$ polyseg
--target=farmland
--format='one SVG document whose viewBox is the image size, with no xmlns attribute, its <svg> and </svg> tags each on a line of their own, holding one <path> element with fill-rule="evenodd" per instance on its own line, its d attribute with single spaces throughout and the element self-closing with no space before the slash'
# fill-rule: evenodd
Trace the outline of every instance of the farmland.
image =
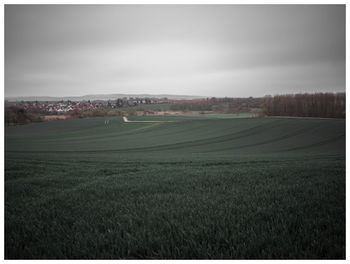
<svg viewBox="0 0 350 264">
<path fill-rule="evenodd" d="M 345 119 L 283 118 L 238 118 L 234 115 L 199 115 L 149 116 L 129 117 L 129 120 L 153 120 L 174 122 L 140 123 L 124 123 L 122 117 L 111 117 L 109 125 L 104 125 L 105 118 L 72 119 L 5 127 L 5 258 L 10 259 L 137 259 L 141 258 L 160 259 L 345 259 Z"/>
</svg>

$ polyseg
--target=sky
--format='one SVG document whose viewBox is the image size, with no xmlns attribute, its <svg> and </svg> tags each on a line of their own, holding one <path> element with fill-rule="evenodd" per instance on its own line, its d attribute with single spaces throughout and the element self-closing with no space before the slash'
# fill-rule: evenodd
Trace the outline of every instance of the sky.
<svg viewBox="0 0 350 264">
<path fill-rule="evenodd" d="M 225 97 L 255 97 L 288 93 L 345 92 L 345 5 L 76 5 L 5 5 L 5 97 L 20 96 L 77 96 L 91 94 L 123 93 L 128 94 L 174 94 Z"/>
</svg>

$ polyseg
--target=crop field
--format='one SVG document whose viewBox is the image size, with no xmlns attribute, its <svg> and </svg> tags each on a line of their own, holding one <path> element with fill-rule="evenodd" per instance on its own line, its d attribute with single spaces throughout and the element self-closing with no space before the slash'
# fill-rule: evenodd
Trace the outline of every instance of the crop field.
<svg viewBox="0 0 350 264">
<path fill-rule="evenodd" d="M 233 115 L 176 115 L 170 116 L 159 116 L 129 117 L 130 120 L 174 121 L 149 123 L 124 123 L 122 117 L 109 118 L 109 125 L 104 124 L 105 118 L 72 119 L 5 127 L 5 259 L 14 259 L 345 259 L 345 119 L 281 118 L 237 118 Z"/>
<path fill-rule="evenodd" d="M 162 111 L 166 111 L 170 110 L 170 108 L 172 104 L 170 103 L 165 103 L 161 104 L 144 104 L 131 107 L 133 108 L 138 111 L 145 110 Z M 120 110 L 126 111 L 127 110 L 130 108 L 129 106 L 125 107 L 121 107 Z"/>
</svg>

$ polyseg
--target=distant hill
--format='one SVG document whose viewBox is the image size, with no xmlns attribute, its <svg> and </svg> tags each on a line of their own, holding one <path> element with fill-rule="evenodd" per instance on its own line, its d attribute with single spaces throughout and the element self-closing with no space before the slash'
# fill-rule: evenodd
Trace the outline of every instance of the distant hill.
<svg viewBox="0 0 350 264">
<path fill-rule="evenodd" d="M 91 94 L 93 95 L 75 96 L 54 97 L 46 96 L 39 96 L 9 97 L 5 97 L 5 100 L 12 102 L 19 101 L 58 101 L 62 100 L 66 101 L 69 100 L 73 101 L 94 100 L 113 100 L 126 97 L 128 98 L 132 97 L 134 98 L 138 97 L 140 98 L 144 97 L 155 98 L 163 98 L 183 100 L 207 98 L 206 96 L 181 95 L 159 94 Z"/>
</svg>

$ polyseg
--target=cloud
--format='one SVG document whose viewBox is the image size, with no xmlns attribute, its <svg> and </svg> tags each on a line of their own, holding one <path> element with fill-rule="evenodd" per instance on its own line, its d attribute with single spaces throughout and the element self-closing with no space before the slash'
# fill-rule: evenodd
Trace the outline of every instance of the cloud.
<svg viewBox="0 0 350 264">
<path fill-rule="evenodd" d="M 345 91 L 345 5 L 330 6 L 240 6 L 232 5 L 216 6 L 177 5 L 71 6 L 45 6 L 7 5 L 5 9 L 5 96 L 30 95 L 80 95 L 96 93 L 165 93 L 194 94 L 212 96 L 260 96 L 279 93 L 328 91 Z"/>
</svg>

